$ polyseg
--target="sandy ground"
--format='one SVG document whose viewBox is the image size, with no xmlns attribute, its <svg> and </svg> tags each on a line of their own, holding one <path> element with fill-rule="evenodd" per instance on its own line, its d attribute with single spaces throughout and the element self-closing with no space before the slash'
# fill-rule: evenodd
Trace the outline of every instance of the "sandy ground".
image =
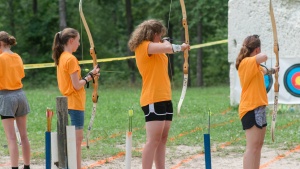
<svg viewBox="0 0 300 169">
<path fill-rule="evenodd" d="M 205 158 L 203 153 L 201 153 L 204 147 L 191 147 L 181 145 L 183 146 L 172 147 L 167 149 L 166 166 L 167 169 L 205 169 Z M 272 149 L 265 146 L 262 151 L 261 164 L 260 169 L 300 169 L 300 146 L 293 147 L 289 150 Z M 212 148 L 211 158 L 212 164 L 212 169 L 242 169 L 243 151 L 244 147 L 238 147 L 228 146 L 226 148 L 215 150 Z M 121 169 L 125 168 L 124 155 L 111 161 L 99 166 L 91 167 L 97 169 Z M 141 169 L 141 157 L 133 157 L 131 163 L 131 169 Z M 9 161 L 9 157 L 1 157 L 0 162 L 0 169 L 10 169 L 8 161 Z M 31 169 L 46 169 L 42 161 L 38 161 L 32 160 Z M 91 161 L 84 161 L 82 166 L 89 166 L 98 162 L 90 160 Z M 152 169 L 155 169 L 154 165 Z M 6 164 L 6 166 L 2 165 Z"/>
<path fill-rule="evenodd" d="M 173 149 L 168 149 L 166 161 L 166 169 L 205 169 L 205 158 L 203 153 L 200 152 L 204 149 L 200 147 L 179 146 Z M 264 146 L 261 159 L 261 169 L 300 169 L 300 147 L 294 150 L 277 150 L 266 148 Z M 237 151 L 233 149 L 238 149 L 243 150 L 243 147 L 238 148 L 236 147 L 227 147 L 225 148 L 211 153 L 212 158 L 211 159 L 213 169 L 243 169 L 242 159 L 243 161 L 243 155 L 242 151 Z M 105 169 L 118 169 L 125 168 L 124 162 L 124 158 L 121 158 L 108 163 L 104 165 L 96 167 L 94 168 Z M 141 158 L 133 158 L 132 163 L 132 169 L 141 169 Z M 154 165 L 152 169 L 155 169 Z"/>
</svg>

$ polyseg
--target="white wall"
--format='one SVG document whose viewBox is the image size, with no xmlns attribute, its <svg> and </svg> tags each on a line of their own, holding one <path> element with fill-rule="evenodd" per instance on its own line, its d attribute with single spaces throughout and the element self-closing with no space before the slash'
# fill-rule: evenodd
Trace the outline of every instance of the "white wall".
<svg viewBox="0 0 300 169">
<path fill-rule="evenodd" d="M 268 55 L 269 58 L 266 64 L 269 67 L 274 67 L 276 62 L 275 55 L 273 51 L 273 35 L 271 22 L 269 12 L 269 0 L 229 0 L 228 4 L 229 8 L 228 15 L 228 60 L 231 65 L 230 70 L 230 92 L 231 104 L 234 105 L 239 103 L 240 91 L 239 80 L 235 66 L 235 60 L 238 54 L 244 39 L 250 35 L 256 34 L 260 36 L 261 42 L 262 52 Z M 295 63 L 300 63 L 300 0 L 273 0 L 272 3 L 276 22 L 279 47 L 279 52 L 280 64 L 282 61 L 279 77 L 279 82 L 280 86 L 279 93 L 279 103 L 291 104 L 300 103 L 300 97 L 291 97 L 287 100 L 283 99 L 287 93 L 284 88 L 283 76 L 288 67 Z M 269 103 L 273 103 L 274 92 L 273 87 L 268 94 Z M 289 102 L 293 99 L 293 103 Z"/>
</svg>

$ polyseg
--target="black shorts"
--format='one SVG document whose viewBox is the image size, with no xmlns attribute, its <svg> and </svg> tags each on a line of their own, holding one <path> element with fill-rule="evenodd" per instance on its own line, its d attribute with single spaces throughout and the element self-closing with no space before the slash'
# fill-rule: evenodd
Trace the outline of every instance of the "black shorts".
<svg viewBox="0 0 300 169">
<path fill-rule="evenodd" d="M 254 125 L 259 128 L 262 129 L 262 128 L 267 126 L 266 114 L 265 107 L 266 106 L 261 106 L 257 108 L 246 113 L 241 120 L 243 128 L 243 130 L 249 129 L 253 127 Z"/>
<path fill-rule="evenodd" d="M 173 109 L 172 102 L 170 101 L 161 101 L 163 102 L 158 102 L 144 106 L 142 108 L 143 112 L 144 110 L 145 120 L 146 122 L 151 121 L 172 121 L 173 113 Z"/>
<path fill-rule="evenodd" d="M 2 116 L 1 114 L 1 120 L 5 119 L 14 118 L 16 117 L 10 116 Z"/>
</svg>

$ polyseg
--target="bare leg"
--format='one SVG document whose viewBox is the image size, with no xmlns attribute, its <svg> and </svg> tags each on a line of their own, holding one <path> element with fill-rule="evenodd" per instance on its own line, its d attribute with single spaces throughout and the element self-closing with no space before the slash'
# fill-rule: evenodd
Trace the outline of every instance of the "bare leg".
<svg viewBox="0 0 300 169">
<path fill-rule="evenodd" d="M 246 169 L 259 169 L 261 153 L 261 151 L 263 144 L 265 134 L 266 130 L 266 126 L 262 129 L 260 129 L 255 126 L 254 126 L 251 128 L 246 130 L 246 151 L 244 155 L 243 164 L 243 168 Z"/>
<path fill-rule="evenodd" d="M 77 130 L 76 131 L 76 142 L 77 158 L 77 169 L 81 169 L 81 145 L 83 138 L 83 129 L 79 129 Z"/>
<path fill-rule="evenodd" d="M 147 140 L 142 153 L 142 165 L 143 169 L 151 169 L 153 164 L 154 156 L 158 146 L 159 146 L 164 129 L 165 123 L 165 121 L 149 121 L 151 122 L 146 122 L 146 134 Z"/>
<path fill-rule="evenodd" d="M 5 132 L 8 145 L 10 157 L 11 162 L 11 166 L 14 167 L 18 167 L 19 154 L 18 149 L 17 141 L 15 132 L 14 123 L 14 118 L 10 118 L 8 119 L 3 119 L 2 121 L 3 127 Z"/>
<path fill-rule="evenodd" d="M 27 134 L 27 117 L 26 115 L 24 116 L 16 117 L 16 120 L 18 128 L 20 133 L 22 148 L 22 152 L 24 163 L 24 165 L 30 165 L 30 145 Z"/>
<path fill-rule="evenodd" d="M 165 123 L 163 131 L 161 138 L 161 139 L 157 148 L 156 151 L 154 159 L 155 163 L 156 169 L 165 169 L 165 158 L 166 150 L 166 146 L 169 130 L 171 125 L 171 121 L 165 121 Z"/>
</svg>

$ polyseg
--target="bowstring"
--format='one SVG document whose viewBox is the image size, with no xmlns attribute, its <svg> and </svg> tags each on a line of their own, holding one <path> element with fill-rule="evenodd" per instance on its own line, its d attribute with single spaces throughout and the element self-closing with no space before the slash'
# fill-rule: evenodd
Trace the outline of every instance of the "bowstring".
<svg viewBox="0 0 300 169">
<path fill-rule="evenodd" d="M 169 10 L 168 21 L 167 26 L 167 30 L 169 30 L 170 17 L 172 8 L 172 0 L 170 2 Z"/>
<path fill-rule="evenodd" d="M 80 44 L 81 50 L 81 60 L 85 59 L 84 58 L 83 53 L 84 48 L 83 45 L 83 35 L 82 31 L 83 33 L 82 29 L 83 31 L 82 24 L 83 26 L 82 22 L 81 17 L 79 17 L 80 23 L 80 42 L 81 46 Z M 83 63 L 81 67 L 82 72 L 86 73 L 86 69 Z"/>
</svg>

